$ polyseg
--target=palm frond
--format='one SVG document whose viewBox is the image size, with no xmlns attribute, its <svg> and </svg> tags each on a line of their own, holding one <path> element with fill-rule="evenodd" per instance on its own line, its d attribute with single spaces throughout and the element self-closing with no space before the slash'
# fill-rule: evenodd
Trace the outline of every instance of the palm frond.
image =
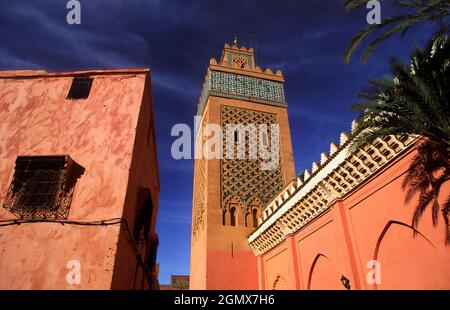
<svg viewBox="0 0 450 310">
<path fill-rule="evenodd" d="M 372 24 L 367 26 L 353 37 L 351 41 L 346 50 L 344 58 L 345 62 L 345 63 L 349 63 L 350 59 L 355 51 L 356 47 L 372 32 L 377 29 L 380 29 L 390 24 L 402 21 L 408 18 L 409 17 L 401 16 L 394 16 L 396 17 L 387 18 L 383 20 L 381 24 Z"/>
<path fill-rule="evenodd" d="M 412 223 L 413 228 L 417 229 L 419 222 L 420 219 L 428 206 L 433 200 L 434 196 L 432 191 L 427 191 L 429 192 L 423 193 L 420 195 L 418 204 L 413 214 Z"/>
<path fill-rule="evenodd" d="M 446 239 L 446 244 L 450 244 L 450 223 L 449 219 L 450 209 L 450 194 L 447 198 L 447 199 L 443 205 L 442 211 L 442 217 L 443 215 L 446 231 L 446 236 L 445 241 Z"/>
<path fill-rule="evenodd" d="M 415 228 L 426 209 L 430 209 L 434 226 L 438 222 L 440 206 L 438 200 L 442 185 L 450 180 L 450 105 L 449 101 L 450 63 L 450 41 L 447 35 L 440 34 L 433 37 L 423 51 L 416 47 L 411 55 L 411 63 L 407 65 L 395 59 L 391 60 L 391 68 L 392 76 L 388 76 L 378 79 L 369 80 L 369 86 L 360 92 L 361 101 L 353 105 L 353 110 L 360 113 L 356 120 L 356 132 L 350 145 L 352 151 L 362 148 L 376 139 L 391 135 L 402 135 L 420 137 L 416 142 L 417 153 L 412 160 L 401 186 L 405 192 L 405 204 L 409 204 L 417 197 L 412 223 Z M 446 239 L 450 243 L 448 214 L 450 210 L 450 200 L 441 209 L 442 215 L 446 224 Z"/>
<path fill-rule="evenodd" d="M 408 10 L 408 13 L 394 17 L 383 19 L 381 23 L 367 26 L 354 36 L 347 48 L 344 57 L 345 64 L 349 62 L 356 49 L 368 35 L 379 30 L 384 31 L 374 40 L 370 44 L 365 50 L 362 57 L 364 64 L 376 48 L 386 39 L 396 32 L 400 32 L 402 38 L 410 28 L 420 23 L 429 22 L 437 24 L 439 28 L 438 33 L 448 33 L 449 29 L 448 17 L 450 16 L 450 0 L 393 0 L 395 5 L 402 9 Z M 367 5 L 368 0 L 344 0 L 343 3 L 345 9 L 350 11 Z"/>
<path fill-rule="evenodd" d="M 344 0 L 343 2 L 346 10 L 352 10 L 359 7 L 366 6 L 366 5 L 369 0 Z"/>
<path fill-rule="evenodd" d="M 362 56 L 362 63 L 366 63 L 369 57 L 376 48 L 384 41 L 396 32 L 401 31 L 404 35 L 404 31 L 408 29 L 415 24 L 423 20 L 426 17 L 414 16 L 407 16 L 397 19 L 398 23 L 390 28 L 375 39 L 370 44 L 365 50 Z M 385 26 L 384 22 L 382 25 Z"/>
</svg>

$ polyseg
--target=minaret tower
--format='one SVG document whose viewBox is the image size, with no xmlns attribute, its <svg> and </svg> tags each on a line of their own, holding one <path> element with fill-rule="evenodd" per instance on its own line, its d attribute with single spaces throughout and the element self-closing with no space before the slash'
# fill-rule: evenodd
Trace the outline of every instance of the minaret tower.
<svg viewBox="0 0 450 310">
<path fill-rule="evenodd" d="M 211 58 L 198 106 L 197 116 L 201 119 L 196 133 L 209 124 L 220 124 L 223 130 L 223 158 L 205 159 L 195 159 L 192 218 L 190 289 L 258 289 L 257 260 L 247 243 L 247 236 L 257 227 L 262 209 L 292 180 L 296 177 L 295 172 L 284 87 L 284 79 L 280 70 L 275 73 L 270 69 L 262 70 L 256 65 L 253 48 L 238 47 L 237 37 L 232 46 L 225 44 L 220 61 Z M 276 151 L 277 161 L 272 161 L 254 151 L 265 147 L 271 153 L 272 159 Z M 244 147 L 245 158 L 236 156 L 240 146 Z M 230 158 L 227 148 L 231 142 L 234 156 Z M 196 135 L 197 142 L 206 140 L 203 135 Z M 258 128 L 257 132 L 251 132 L 251 128 Z M 230 134 L 227 125 L 234 129 Z"/>
</svg>

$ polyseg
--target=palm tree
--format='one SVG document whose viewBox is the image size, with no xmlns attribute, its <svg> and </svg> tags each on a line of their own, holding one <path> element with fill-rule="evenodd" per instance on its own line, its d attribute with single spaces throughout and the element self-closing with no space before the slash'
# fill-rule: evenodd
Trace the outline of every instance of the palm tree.
<svg viewBox="0 0 450 310">
<path fill-rule="evenodd" d="M 433 225 L 437 225 L 439 210 L 441 210 L 446 229 L 445 235 L 446 239 L 446 244 L 450 244 L 450 227 L 449 223 L 450 201 L 450 194 L 441 209 L 438 200 L 440 190 L 443 184 L 450 179 L 450 175 L 449 154 L 447 150 L 440 145 L 431 143 L 426 140 L 418 143 L 418 152 L 408 170 L 405 178 L 403 182 L 403 188 L 406 192 L 405 202 L 408 204 L 414 196 L 419 195 L 419 199 L 414 212 L 412 222 L 412 227 L 417 228 L 420 219 L 427 207 L 432 206 L 432 219 Z"/>
<path fill-rule="evenodd" d="M 416 47 L 411 56 L 411 65 L 406 65 L 395 59 L 392 60 L 391 70 L 394 77 L 386 77 L 376 80 L 370 80 L 371 87 L 359 93 L 364 102 L 354 104 L 354 110 L 363 112 L 356 121 L 356 129 L 357 133 L 352 141 L 351 148 L 354 150 L 361 147 L 379 137 L 391 135 L 406 135 L 418 137 L 418 153 L 413 160 L 403 184 L 403 188 L 407 190 L 405 202 L 409 203 L 415 195 L 419 194 L 419 201 L 415 210 L 412 223 L 413 227 L 417 227 L 420 218 L 426 208 L 432 205 L 432 213 L 433 223 L 436 224 L 440 208 L 446 225 L 446 243 L 450 243 L 449 213 L 450 209 L 450 195 L 442 206 L 437 203 L 441 186 L 450 179 L 450 45 L 450 38 L 446 35 L 436 35 L 422 52 Z"/>
<path fill-rule="evenodd" d="M 382 31 L 366 48 L 362 56 L 363 63 L 365 63 L 372 52 L 376 48 L 386 39 L 396 32 L 400 32 L 402 38 L 409 29 L 413 26 L 423 22 L 432 22 L 438 24 L 438 29 L 437 33 L 443 33 L 448 32 L 449 26 L 448 18 L 450 14 L 450 0 L 391 0 L 397 6 L 408 11 L 405 14 L 384 19 L 380 24 L 375 24 L 369 25 L 359 32 L 351 41 L 345 53 L 344 60 L 348 63 L 358 45 L 370 34 L 378 30 Z M 369 0 L 343 0 L 344 5 L 347 10 L 352 10 L 366 5 Z"/>
</svg>

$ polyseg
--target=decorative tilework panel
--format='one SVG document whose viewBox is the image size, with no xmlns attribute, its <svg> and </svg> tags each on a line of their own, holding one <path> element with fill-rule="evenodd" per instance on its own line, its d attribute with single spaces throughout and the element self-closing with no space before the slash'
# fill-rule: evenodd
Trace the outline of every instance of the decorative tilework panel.
<svg viewBox="0 0 450 310">
<path fill-rule="evenodd" d="M 232 196 L 237 194 L 244 203 L 253 197 L 256 197 L 266 204 L 278 194 L 283 188 L 282 165 L 281 161 L 276 170 L 263 170 L 259 168 L 264 159 L 228 159 L 224 158 L 222 161 L 222 195 L 223 201 Z M 279 123 L 275 114 L 226 106 L 222 106 L 221 112 L 222 124 L 224 132 L 223 135 L 225 140 L 226 134 L 226 124 L 241 124 L 245 126 L 251 124 L 259 125 L 260 124 L 267 124 L 268 130 L 268 137 L 270 137 L 270 125 Z M 249 144 L 257 145 L 258 141 L 253 141 L 250 143 L 251 134 L 246 137 L 246 158 L 248 158 Z M 226 144 L 224 140 L 224 147 L 223 151 L 226 155 Z"/>
<path fill-rule="evenodd" d="M 264 99 L 277 102 L 284 102 L 285 100 L 283 83 L 279 82 L 273 81 L 247 76 L 236 74 L 216 71 L 212 71 L 210 75 L 210 90 L 218 91 L 228 93 Z"/>
<path fill-rule="evenodd" d="M 285 107 L 286 105 L 283 83 L 269 80 L 237 74 L 217 71 L 211 71 L 206 77 L 202 92 L 198 109 L 198 115 L 202 114 L 205 108 L 207 100 L 209 95 L 221 96 L 229 98 L 244 100 L 261 103 Z"/>
</svg>

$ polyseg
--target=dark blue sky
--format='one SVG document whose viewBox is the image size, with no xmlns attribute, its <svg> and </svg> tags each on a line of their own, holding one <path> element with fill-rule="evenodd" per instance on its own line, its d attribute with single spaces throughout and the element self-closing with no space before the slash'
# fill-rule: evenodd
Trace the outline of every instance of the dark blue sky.
<svg viewBox="0 0 450 310">
<path fill-rule="evenodd" d="M 291 1 L 273 0 L 182 1 L 168 0 L 81 0 L 81 25 L 67 25 L 66 20 L 66 0 L 0 0 L 0 69 L 44 69 L 50 71 L 66 71 L 86 69 L 152 68 L 154 106 L 157 114 L 156 122 L 161 183 L 161 195 L 157 228 L 160 239 L 158 260 L 161 265 L 160 283 L 169 283 L 171 274 L 189 274 L 189 268 L 193 161 L 174 161 L 170 154 L 170 147 L 174 139 L 169 133 L 175 123 L 192 124 L 204 77 L 210 58 L 219 58 L 224 42 L 232 43 L 234 35 L 238 35 L 240 45 L 248 45 L 248 34 L 254 32 L 257 38 L 257 64 L 264 69 L 282 70 L 285 76 L 290 123 L 297 172 L 311 166 L 312 161 L 320 159 L 320 153 L 329 149 L 330 142 L 337 141 L 341 131 L 348 131 L 355 116 L 349 108 L 357 99 L 356 95 L 368 80 L 388 73 L 390 56 L 396 56 L 406 60 L 414 43 L 423 45 L 432 30 L 429 26 L 412 29 L 404 39 L 394 36 L 377 49 L 365 66 L 360 61 L 358 52 L 349 65 L 343 63 L 343 53 L 352 36 L 365 26 L 367 10 L 363 9 L 350 13 L 344 11 L 340 0 L 295 0 Z M 386 0 L 382 3 L 382 17 L 393 15 L 392 9 Z"/>
</svg>

